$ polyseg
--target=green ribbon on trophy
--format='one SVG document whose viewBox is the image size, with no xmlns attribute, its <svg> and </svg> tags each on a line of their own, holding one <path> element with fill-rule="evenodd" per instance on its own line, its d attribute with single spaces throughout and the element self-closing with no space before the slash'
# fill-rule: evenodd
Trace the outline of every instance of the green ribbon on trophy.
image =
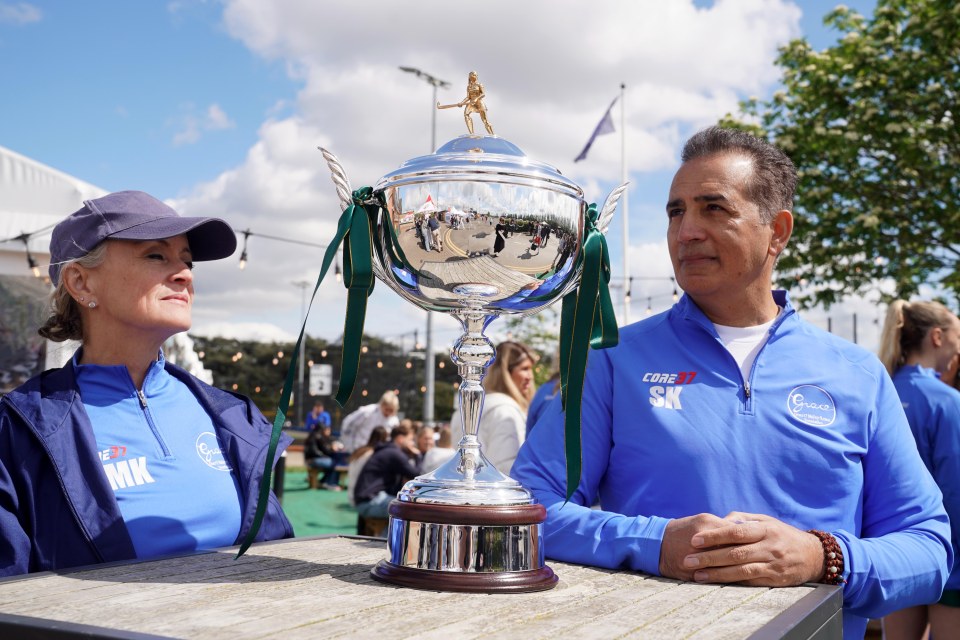
<svg viewBox="0 0 960 640">
<path fill-rule="evenodd" d="M 371 203 L 372 188 L 364 187 L 353 192 L 351 204 L 344 210 L 339 220 L 336 235 L 324 254 L 322 265 L 292 356 L 279 401 L 264 465 L 254 520 L 238 551 L 237 558 L 243 555 L 257 535 L 265 513 L 269 495 L 276 451 L 289 406 L 292 387 L 309 312 L 318 289 L 335 257 L 342 242 L 345 246 L 343 260 L 344 284 L 348 291 L 347 309 L 345 322 L 339 387 L 335 399 L 341 407 L 349 400 L 356 383 L 367 300 L 374 287 L 374 278 L 372 266 L 372 252 L 374 248 L 372 225 L 380 207 Z"/>
<path fill-rule="evenodd" d="M 582 394 L 589 347 L 600 349 L 616 346 L 618 342 L 618 329 L 608 286 L 611 274 L 606 238 L 596 225 L 598 216 L 596 204 L 590 204 L 586 213 L 582 248 L 578 260 L 582 265 L 581 281 L 577 289 L 563 297 L 561 311 L 560 346 L 560 371 L 561 395 L 564 411 L 564 435 L 567 476 L 566 499 L 570 499 L 580 482 L 582 468 L 581 413 Z"/>
</svg>

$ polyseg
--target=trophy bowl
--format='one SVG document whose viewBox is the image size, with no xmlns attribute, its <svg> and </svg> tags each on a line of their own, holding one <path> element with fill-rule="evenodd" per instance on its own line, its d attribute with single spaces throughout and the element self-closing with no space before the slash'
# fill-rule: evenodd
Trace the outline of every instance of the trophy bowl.
<svg viewBox="0 0 960 640">
<path fill-rule="evenodd" d="M 373 273 L 406 300 L 426 310 L 447 313 L 458 319 L 464 331 L 450 352 L 461 378 L 459 397 L 463 436 L 455 456 L 437 469 L 407 482 L 390 506 L 387 536 L 389 557 L 372 569 L 373 578 L 392 584 L 434 590 L 477 592 L 525 592 L 552 588 L 558 579 L 544 560 L 542 525 L 547 513 L 527 488 L 498 470 L 484 457 L 478 429 L 484 399 L 483 376 L 495 357 L 495 347 L 483 332 L 501 314 L 533 314 L 554 302 L 579 285 L 579 261 L 587 208 L 582 189 L 551 166 L 528 158 L 517 146 L 498 136 L 469 134 L 452 139 L 432 154 L 414 158 L 381 178 L 373 188 L 373 198 L 381 209 L 374 227 Z M 349 188 L 338 164 L 324 151 L 344 199 Z M 600 221 L 608 223 L 623 187 L 609 195 Z"/>
</svg>

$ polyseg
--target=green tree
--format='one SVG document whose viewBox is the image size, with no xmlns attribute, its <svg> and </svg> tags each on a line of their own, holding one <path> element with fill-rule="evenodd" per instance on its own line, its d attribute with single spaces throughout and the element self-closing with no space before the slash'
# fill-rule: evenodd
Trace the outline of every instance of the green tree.
<svg viewBox="0 0 960 640">
<path fill-rule="evenodd" d="M 203 365 L 214 373 L 214 385 L 249 396 L 269 419 L 273 420 L 296 343 L 265 343 L 216 337 L 210 338 L 192 336 L 197 351 L 203 353 Z M 332 396 L 322 398 L 336 425 L 349 413 L 361 406 L 375 402 L 387 390 L 397 390 L 404 415 L 415 420 L 423 419 L 423 354 L 407 353 L 398 345 L 374 336 L 364 335 L 357 380 L 353 394 L 343 408 L 338 406 Z M 438 359 L 435 365 L 435 418 L 441 421 L 449 420 L 453 405 L 453 393 L 459 378 L 455 368 L 448 360 Z M 342 345 L 307 336 L 304 341 L 305 375 L 309 375 L 309 363 L 332 365 L 335 395 L 340 373 Z M 299 424 L 303 417 L 293 415 L 296 404 L 293 397 L 287 415 L 292 422 Z M 306 396 L 303 404 L 305 412 L 312 408 L 314 397 Z M 294 378 L 294 393 L 298 385 Z M 305 392 L 309 386 L 305 380 Z"/>
<path fill-rule="evenodd" d="M 750 130 L 774 141 L 790 155 L 799 171 L 793 240 L 778 266 L 782 275 L 808 286 L 800 304 L 822 303 L 828 306 L 846 295 L 866 293 L 883 281 L 893 281 L 897 297 L 909 297 L 924 283 L 936 284 L 960 294 L 960 195 L 957 178 L 960 161 L 960 129 L 956 123 L 960 82 L 960 4 L 952 0 L 879 0 L 872 20 L 839 5 L 823 21 L 842 33 L 837 44 L 818 53 L 802 38 L 782 47 L 777 64 L 783 69 L 782 88 L 768 102 L 752 99 L 742 104 L 740 118 L 728 115 L 720 124 Z"/>
</svg>

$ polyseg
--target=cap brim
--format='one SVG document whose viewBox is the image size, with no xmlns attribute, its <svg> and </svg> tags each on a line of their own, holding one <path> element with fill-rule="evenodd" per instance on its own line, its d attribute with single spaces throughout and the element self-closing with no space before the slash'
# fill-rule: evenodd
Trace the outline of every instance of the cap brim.
<svg viewBox="0 0 960 640">
<path fill-rule="evenodd" d="M 215 260 L 229 257 L 235 252 L 237 245 L 236 235 L 231 226 L 222 219 L 216 218 L 167 217 L 158 219 L 128 228 L 110 235 L 109 239 L 142 240 L 157 240 L 186 234 L 190 245 L 193 261 Z"/>
</svg>

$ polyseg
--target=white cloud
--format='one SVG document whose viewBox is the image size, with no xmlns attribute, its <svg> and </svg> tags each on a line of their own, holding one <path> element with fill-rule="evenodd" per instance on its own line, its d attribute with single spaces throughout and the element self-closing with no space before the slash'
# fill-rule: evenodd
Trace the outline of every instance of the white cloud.
<svg viewBox="0 0 960 640">
<path fill-rule="evenodd" d="M 262 342 L 291 342 L 296 340 L 297 336 L 281 329 L 271 323 L 239 322 L 211 322 L 207 323 L 195 323 L 189 334 L 206 337 L 217 336 L 230 339 L 251 340 Z"/>
<path fill-rule="evenodd" d="M 4 24 L 23 25 L 40 21 L 43 17 L 42 11 L 37 7 L 31 4 L 25 2 L 15 3 L 16 4 L 0 2 L 0 24 Z"/>
<path fill-rule="evenodd" d="M 696 8 L 691 0 L 621 2 L 616 0 L 488 2 L 484 7 L 436 0 L 400 5 L 390 1 L 305 3 L 298 0 L 227 0 L 224 5 L 225 30 L 263 58 L 281 61 L 302 87 L 294 104 L 279 104 L 259 129 L 259 138 L 238 166 L 178 197 L 174 204 L 185 215 L 221 215 L 239 229 L 324 244 L 332 238 L 340 209 L 328 170 L 316 146 L 324 146 L 338 155 L 354 187 L 371 184 L 409 158 L 429 152 L 431 119 L 436 116 L 438 144 L 466 132 L 459 110 L 433 111 L 433 88 L 397 66 L 414 66 L 453 83 L 436 95 L 442 103 L 455 102 L 465 95 L 467 71 L 477 70 L 486 90 L 490 120 L 496 131 L 535 158 L 550 163 L 584 186 L 587 200 L 600 202 L 620 178 L 620 135 L 603 136 L 595 143 L 587 162 L 572 163 L 612 98 L 626 85 L 626 148 L 632 173 L 664 171 L 674 166 L 681 142 L 689 133 L 736 109 L 739 97 L 767 92 L 779 77 L 774 62 L 777 47 L 798 34 L 799 9 L 785 0 L 718 0 L 711 8 Z M 253 236 L 249 239 L 249 268 L 239 272 L 235 258 L 199 268 L 198 322 L 275 322 L 291 333 L 299 326 L 299 291 L 290 282 L 316 279 L 322 251 Z M 378 284 L 367 318 L 368 332 L 385 335 L 422 327 L 424 313 Z M 309 331 L 332 339 L 342 331 L 345 297 L 331 279 L 320 289 Z M 178 135 L 179 145 L 196 141 L 214 118 L 212 104 L 205 119 L 186 120 Z M 660 195 L 634 194 L 632 219 L 645 201 Z M 638 274 L 649 266 L 641 262 L 630 266 Z M 619 108 L 614 109 L 615 126 L 621 128 Z M 651 251 L 643 260 L 663 257 Z M 443 330 L 455 336 L 456 324 Z"/>
<path fill-rule="evenodd" d="M 235 123 L 218 104 L 214 103 L 208 106 L 203 116 L 196 115 L 194 105 L 185 105 L 180 109 L 184 112 L 176 120 L 178 128 L 172 139 L 172 144 L 177 147 L 197 143 L 205 132 L 235 128 Z"/>
<path fill-rule="evenodd" d="M 206 113 L 205 128 L 209 130 L 215 130 L 230 129 L 236 127 L 235 123 L 231 120 L 219 105 L 214 103 L 209 106 Z"/>
<path fill-rule="evenodd" d="M 183 124 L 183 128 L 175 134 L 172 139 L 172 144 L 177 147 L 195 143 L 199 140 L 201 135 L 197 121 L 192 118 L 186 118 Z"/>
</svg>

